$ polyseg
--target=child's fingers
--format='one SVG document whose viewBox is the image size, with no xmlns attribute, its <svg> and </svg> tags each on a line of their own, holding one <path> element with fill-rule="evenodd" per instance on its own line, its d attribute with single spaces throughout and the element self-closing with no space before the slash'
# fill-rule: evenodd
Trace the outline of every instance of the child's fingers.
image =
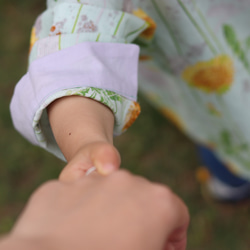
<svg viewBox="0 0 250 250">
<path fill-rule="evenodd" d="M 94 143 L 87 145 L 80 149 L 76 155 L 70 161 L 62 171 L 58 179 L 65 182 L 70 182 L 75 181 L 83 177 L 86 173 L 88 169 L 94 166 L 96 167 L 98 172 L 103 175 L 106 175 L 114 171 L 119 168 L 120 164 L 120 157 L 119 153 L 113 145 L 107 143 L 97 142 L 99 143 Z"/>
</svg>

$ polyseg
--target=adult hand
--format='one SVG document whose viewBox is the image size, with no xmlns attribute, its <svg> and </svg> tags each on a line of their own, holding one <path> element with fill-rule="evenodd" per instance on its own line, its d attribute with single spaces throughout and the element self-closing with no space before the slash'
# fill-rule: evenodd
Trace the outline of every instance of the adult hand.
<svg viewBox="0 0 250 250">
<path fill-rule="evenodd" d="M 141 177 L 135 176 L 123 170 L 119 170 L 105 177 L 94 172 L 87 176 L 75 182 L 68 182 L 52 181 L 45 184 L 33 194 L 24 212 L 11 233 L 0 246 L 1 250 L 11 249 L 26 250 L 32 249 L 61 250 L 77 249 L 97 250 L 184 250 L 186 245 L 186 234 L 189 221 L 188 210 L 182 201 L 165 186 L 153 183 Z"/>
</svg>

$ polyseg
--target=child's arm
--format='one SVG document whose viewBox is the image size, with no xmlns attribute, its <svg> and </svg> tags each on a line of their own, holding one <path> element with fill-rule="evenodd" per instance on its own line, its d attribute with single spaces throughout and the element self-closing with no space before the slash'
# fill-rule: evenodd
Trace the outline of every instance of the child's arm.
<svg viewBox="0 0 250 250">
<path fill-rule="evenodd" d="M 48 108 L 48 114 L 53 133 L 58 145 L 68 162 L 67 166 L 59 177 L 64 180 L 71 180 L 82 176 L 89 167 L 96 166 L 99 172 L 103 174 L 106 174 L 118 168 L 120 164 L 120 159 L 118 151 L 113 146 L 113 138 L 114 116 L 111 110 L 106 106 L 92 99 L 74 96 L 57 99 Z"/>
<path fill-rule="evenodd" d="M 89 4 L 82 4 L 73 0 L 63 4 L 59 1 L 47 0 L 47 10 L 38 17 L 32 30 L 29 63 L 28 71 L 16 85 L 10 108 L 14 126 L 22 135 L 35 145 L 41 146 L 64 161 L 66 156 L 70 166 L 74 160 L 83 150 L 87 156 L 86 159 L 100 157 L 98 152 L 110 159 L 109 154 L 102 151 L 103 145 L 116 155 L 115 168 L 119 165 L 120 159 L 112 144 L 112 133 L 118 135 L 125 131 L 135 121 L 141 110 L 136 102 L 137 90 L 137 75 L 139 47 L 130 43 L 147 27 L 147 22 L 137 17 L 122 11 L 123 5 L 107 1 L 108 6 L 101 3 Z M 97 161 L 90 160 L 87 165 L 95 165 L 99 168 Z M 86 144 L 91 148 L 91 153 L 87 153 Z M 81 105 L 79 97 L 83 99 Z M 84 107 L 88 102 L 92 104 Z M 110 132 L 114 125 L 113 133 Z M 94 20 L 98 20 L 95 24 Z"/>
</svg>

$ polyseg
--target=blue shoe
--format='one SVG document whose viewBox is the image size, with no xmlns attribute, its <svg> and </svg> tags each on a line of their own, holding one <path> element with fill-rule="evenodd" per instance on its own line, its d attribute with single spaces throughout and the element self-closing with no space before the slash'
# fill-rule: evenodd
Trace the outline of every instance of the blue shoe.
<svg viewBox="0 0 250 250">
<path fill-rule="evenodd" d="M 220 180 L 214 176 L 210 176 L 212 177 L 207 181 L 206 186 L 207 190 L 209 193 L 215 200 L 222 201 L 236 202 L 250 198 L 250 183 L 246 183 L 241 185 L 241 186 L 236 187 L 230 186 L 224 183 Z"/>
<path fill-rule="evenodd" d="M 248 199 L 250 198 L 250 183 L 248 182 L 245 183 L 236 187 L 231 186 L 221 181 L 221 180 L 214 176 L 210 174 L 206 167 L 201 167 L 197 170 L 196 175 L 197 181 L 201 184 L 201 188 L 202 194 L 206 200 L 214 200 L 224 202 L 237 202 Z"/>
</svg>

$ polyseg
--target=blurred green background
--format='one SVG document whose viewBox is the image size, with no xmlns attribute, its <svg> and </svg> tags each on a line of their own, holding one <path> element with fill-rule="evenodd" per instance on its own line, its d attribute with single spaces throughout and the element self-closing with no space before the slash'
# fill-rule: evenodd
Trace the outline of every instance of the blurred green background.
<svg viewBox="0 0 250 250">
<path fill-rule="evenodd" d="M 144 176 L 152 180 L 169 185 L 188 205 L 191 215 L 191 223 L 189 231 L 188 250 L 215 250 L 219 249 L 234 250 L 250 250 L 250 243 L 249 202 L 243 202 L 237 205 L 221 204 L 205 200 L 201 194 L 199 185 L 195 178 L 195 171 L 199 165 L 199 161 L 197 157 L 194 144 L 182 134 L 164 118 L 139 95 L 139 101 L 142 107 L 142 113 L 134 125 L 123 135 L 115 139 L 115 143 L 120 151 L 123 162 L 122 167 L 126 168 L 137 174 Z M 0 127 L 0 234 L 6 233 L 10 230 L 15 220 L 20 213 L 32 191 L 42 183 L 49 179 L 56 178 L 65 164 L 43 150 L 31 145 L 14 130 L 9 113 L 9 104 L 15 84 L 25 72 L 27 67 L 27 56 L 29 44 L 30 29 L 36 17 L 45 7 L 45 0 L 14 0 L 10 1 L 2 0 L 0 4 Z"/>
</svg>

